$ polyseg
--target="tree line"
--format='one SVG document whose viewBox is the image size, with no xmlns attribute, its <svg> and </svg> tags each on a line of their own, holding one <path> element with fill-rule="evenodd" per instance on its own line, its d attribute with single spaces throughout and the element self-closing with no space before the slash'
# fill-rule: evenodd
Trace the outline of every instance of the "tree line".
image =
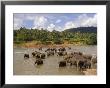
<svg viewBox="0 0 110 88">
<path fill-rule="evenodd" d="M 28 42 L 34 41 L 38 42 L 42 44 L 64 44 L 66 42 L 69 44 L 81 44 L 92 45 L 96 45 L 97 43 L 97 33 L 87 33 L 75 32 L 63 31 L 61 32 L 54 30 L 51 32 L 45 29 L 37 30 L 39 29 L 28 29 L 24 27 L 19 28 L 21 29 L 15 30 L 14 31 L 14 43 L 17 44 Z"/>
</svg>

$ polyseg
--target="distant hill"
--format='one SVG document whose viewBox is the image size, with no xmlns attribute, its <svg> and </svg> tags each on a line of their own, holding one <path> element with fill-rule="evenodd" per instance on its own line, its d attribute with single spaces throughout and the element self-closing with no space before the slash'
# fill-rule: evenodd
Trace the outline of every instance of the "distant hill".
<svg viewBox="0 0 110 88">
<path fill-rule="evenodd" d="M 79 27 L 77 28 L 72 28 L 64 30 L 64 31 L 71 32 L 75 32 L 88 33 L 97 33 L 97 27 Z"/>
</svg>

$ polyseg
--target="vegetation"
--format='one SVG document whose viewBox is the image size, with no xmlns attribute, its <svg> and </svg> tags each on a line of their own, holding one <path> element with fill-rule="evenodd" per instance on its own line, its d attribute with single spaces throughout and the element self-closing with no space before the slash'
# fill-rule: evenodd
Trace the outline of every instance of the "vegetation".
<svg viewBox="0 0 110 88">
<path fill-rule="evenodd" d="M 96 45 L 97 43 L 97 33 L 93 33 L 87 32 L 83 33 L 85 32 L 75 32 L 63 31 L 61 32 L 54 30 L 51 32 L 45 29 L 46 30 L 42 29 L 41 30 L 35 29 L 27 29 L 24 27 L 19 28 L 21 29 L 15 30 L 14 31 L 14 42 L 15 44 L 19 44 L 29 42 L 36 41 L 36 44 L 65 44 L 63 43 L 72 44 L 81 44 L 85 45 L 83 44 L 90 45 Z"/>
</svg>

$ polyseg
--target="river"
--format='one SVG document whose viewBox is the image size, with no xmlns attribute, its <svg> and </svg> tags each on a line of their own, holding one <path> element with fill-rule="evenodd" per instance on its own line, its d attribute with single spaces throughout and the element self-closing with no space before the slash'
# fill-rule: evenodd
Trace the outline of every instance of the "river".
<svg viewBox="0 0 110 88">
<path fill-rule="evenodd" d="M 58 62 L 62 59 L 64 58 L 61 57 L 56 56 L 58 55 L 51 56 L 45 59 L 44 60 L 44 64 L 40 66 L 38 66 L 34 64 L 35 60 L 36 59 L 31 56 L 32 51 L 37 50 L 38 52 L 38 49 L 36 48 L 14 48 L 14 53 L 13 51 L 14 56 L 13 61 L 13 74 L 16 75 L 84 75 L 84 73 L 83 73 L 78 70 L 73 66 L 73 67 L 68 66 L 64 67 L 60 67 L 59 69 Z M 97 55 L 97 46 L 94 46 L 91 45 L 87 46 L 71 46 L 71 50 L 68 50 L 67 48 L 67 52 L 76 51 L 80 51 L 87 54 Z M 24 59 L 24 53 L 29 53 L 30 57 L 29 59 Z M 44 49 L 42 52 L 44 52 L 45 48 Z"/>
</svg>

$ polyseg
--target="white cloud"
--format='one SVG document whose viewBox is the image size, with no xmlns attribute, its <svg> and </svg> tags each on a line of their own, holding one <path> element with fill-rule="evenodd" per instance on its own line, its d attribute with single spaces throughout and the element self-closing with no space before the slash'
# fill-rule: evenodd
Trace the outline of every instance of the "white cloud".
<svg viewBox="0 0 110 88">
<path fill-rule="evenodd" d="M 56 31 L 63 31 L 63 28 L 59 26 L 57 26 L 56 29 Z"/>
<path fill-rule="evenodd" d="M 36 18 L 33 16 L 26 16 L 26 18 L 24 19 L 29 20 L 34 20 Z"/>
<path fill-rule="evenodd" d="M 92 17 L 87 16 L 87 14 L 83 14 L 78 17 L 77 26 L 80 27 L 87 27 L 92 26 L 96 27 L 97 25 L 97 15 L 95 15 Z"/>
<path fill-rule="evenodd" d="M 57 26 L 53 24 L 49 24 L 49 26 L 47 28 L 48 31 L 52 32 L 54 30 L 59 31 L 63 31 L 63 28 L 59 26 Z"/>
<path fill-rule="evenodd" d="M 59 18 L 56 22 L 56 23 L 60 23 L 61 21 Z"/>
<path fill-rule="evenodd" d="M 34 27 L 32 28 L 45 28 L 46 25 L 48 21 L 47 20 L 44 16 L 39 16 L 41 17 L 38 16 L 36 17 L 35 18 L 34 23 Z"/>
<path fill-rule="evenodd" d="M 19 16 L 18 14 L 18 16 L 14 16 L 14 29 L 18 29 L 24 25 L 26 24 L 24 22 L 28 20 L 30 20 L 34 23 L 32 25 L 33 27 L 31 28 L 36 28 L 40 29 L 43 28 L 48 30 L 51 31 L 53 30 L 62 31 L 66 29 L 80 27 L 85 27 L 92 26 L 96 27 L 97 25 L 97 14 L 95 14 L 95 15 L 91 17 L 87 14 L 82 14 L 75 19 L 77 20 L 71 20 L 72 18 L 70 20 L 68 16 L 63 16 L 59 17 L 62 19 L 55 19 L 57 18 L 54 16 L 49 16 L 35 15 L 23 15 Z M 58 25 L 57 24 L 58 23 L 62 22 L 64 18 L 65 19 L 67 19 L 63 22 L 67 21 L 68 22 L 64 23 L 62 27 Z M 54 24 L 55 23 L 56 23 L 56 25 Z"/>
<path fill-rule="evenodd" d="M 76 27 L 74 23 L 75 22 L 70 21 L 66 23 L 64 27 L 64 29 L 75 28 Z"/>
<path fill-rule="evenodd" d="M 23 20 L 19 18 L 14 18 L 14 29 L 18 29 L 22 26 L 23 22 Z"/>
<path fill-rule="evenodd" d="M 55 30 L 55 25 L 54 24 L 50 24 L 47 28 L 48 31 L 52 31 Z"/>
<path fill-rule="evenodd" d="M 67 29 L 79 27 L 88 27 L 92 26 L 96 27 L 97 25 L 97 15 L 95 15 L 92 17 L 91 17 L 86 14 L 84 14 L 80 15 L 77 19 L 78 20 L 73 21 L 69 21 L 66 23 L 65 24 L 64 29 Z"/>
</svg>

